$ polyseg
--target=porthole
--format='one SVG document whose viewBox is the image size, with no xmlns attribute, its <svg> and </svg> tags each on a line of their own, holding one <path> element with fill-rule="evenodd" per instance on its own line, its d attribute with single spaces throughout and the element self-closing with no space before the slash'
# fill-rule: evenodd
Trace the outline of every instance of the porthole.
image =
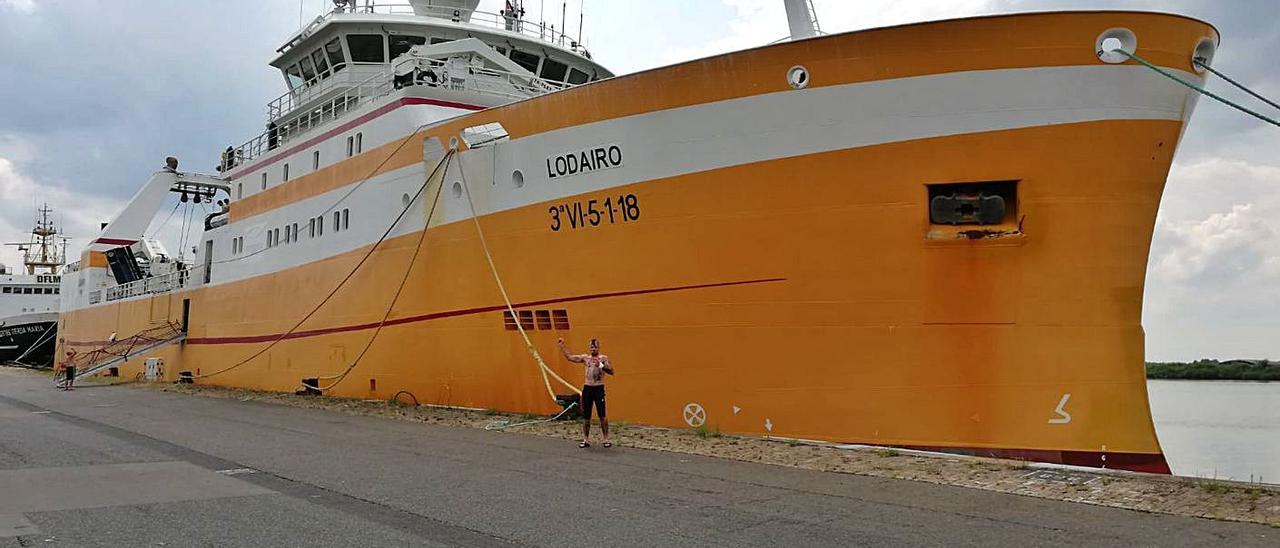
<svg viewBox="0 0 1280 548">
<path fill-rule="evenodd" d="M 452 191 L 454 198 L 461 198 L 463 194 L 463 190 L 462 186 L 460 182 L 454 182 L 452 186 Z"/>
<path fill-rule="evenodd" d="M 1197 60 L 1205 65 L 1211 65 L 1216 51 L 1216 46 L 1214 42 L 1211 38 L 1205 37 L 1198 42 L 1192 53 L 1192 68 L 1197 73 L 1205 73 L 1205 68 L 1196 62 Z"/>
<path fill-rule="evenodd" d="M 518 169 L 513 171 L 512 175 L 512 179 L 513 185 L 517 188 L 522 188 L 524 185 L 524 176 L 521 170 Z"/>
<path fill-rule="evenodd" d="M 805 67 L 797 65 L 788 70 L 786 76 L 787 81 L 790 86 L 795 89 L 802 89 L 807 87 L 810 82 L 810 75 Z"/>
<path fill-rule="evenodd" d="M 1137 39 L 1135 34 L 1127 28 L 1113 28 L 1105 31 L 1098 36 L 1095 45 L 1095 51 L 1099 59 L 1105 63 L 1114 64 L 1124 63 L 1130 59 L 1126 53 L 1133 54 L 1137 49 Z"/>
<path fill-rule="evenodd" d="M 455 136 L 456 137 L 451 137 L 449 141 L 449 145 L 451 150 L 457 150 L 459 141 L 457 137 Z"/>
<path fill-rule="evenodd" d="M 406 193 L 402 195 L 402 203 L 403 207 L 408 207 L 410 203 L 411 199 L 409 194 Z"/>
</svg>

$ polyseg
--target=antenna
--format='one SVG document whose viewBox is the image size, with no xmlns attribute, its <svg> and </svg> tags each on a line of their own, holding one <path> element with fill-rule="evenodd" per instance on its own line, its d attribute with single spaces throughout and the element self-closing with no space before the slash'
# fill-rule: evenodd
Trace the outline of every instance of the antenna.
<svg viewBox="0 0 1280 548">
<path fill-rule="evenodd" d="M 583 36 L 583 30 L 584 18 L 583 7 L 585 3 L 585 0 L 580 0 L 579 5 L 579 14 L 580 18 L 579 27 L 579 31 L 576 38 L 576 44 L 580 46 L 584 43 Z"/>
<path fill-rule="evenodd" d="M 791 40 L 797 40 L 822 35 L 815 11 L 811 0 L 783 0 L 787 16 Z"/>
<path fill-rule="evenodd" d="M 563 46 L 564 38 L 565 34 L 564 29 L 566 28 L 567 2 L 562 2 L 562 21 L 561 30 L 560 45 Z"/>
</svg>

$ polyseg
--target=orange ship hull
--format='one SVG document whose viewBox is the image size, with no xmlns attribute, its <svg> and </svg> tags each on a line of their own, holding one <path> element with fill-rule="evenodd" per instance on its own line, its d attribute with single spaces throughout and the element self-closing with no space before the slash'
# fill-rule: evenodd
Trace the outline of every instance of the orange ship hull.
<svg viewBox="0 0 1280 548">
<path fill-rule="evenodd" d="M 964 131 L 735 163 L 500 209 L 478 216 L 496 266 L 517 311 L 530 313 L 528 334 L 557 373 L 576 382 L 581 372 L 559 357 L 554 341 L 563 336 L 575 349 L 598 337 L 618 370 L 608 387 L 612 419 L 676 427 L 704 424 L 728 432 L 940 450 L 1169 473 L 1153 428 L 1146 394 L 1141 306 L 1148 250 L 1163 186 L 1193 101 L 1183 113 L 1160 117 L 1109 116 Z M 181 318 L 185 299 L 190 317 L 186 344 L 159 350 L 171 380 L 179 370 L 193 371 L 206 384 L 292 392 L 303 379 L 341 374 L 360 355 L 360 362 L 327 393 L 343 398 L 385 398 L 406 390 L 423 403 L 541 413 L 556 412 L 539 370 L 510 321 L 471 218 L 454 219 L 386 240 L 314 316 L 293 329 L 369 252 L 363 248 L 234 282 L 66 311 L 61 320 L 62 346 L 86 349 Z M 786 91 L 785 68 L 801 63 L 814 76 L 812 89 L 978 71 L 1100 65 L 1089 45 L 1098 33 L 1119 23 L 1135 30 L 1152 62 L 1186 71 L 1196 40 L 1217 35 L 1206 23 L 1154 14 L 1047 14 L 946 22 L 834 36 L 743 52 L 629 76 L 481 112 L 416 132 L 404 147 L 387 146 L 233 205 L 234 224 L 379 171 L 413 168 L 423 177 L 436 163 L 424 162 L 421 141 L 432 136 L 446 142 L 464 127 L 500 121 L 513 141 L 599 122 Z M 1017 184 L 1007 220 L 978 231 L 932 222 L 930 185 L 994 181 Z M 484 151 L 461 154 L 469 188 L 511 186 L 505 176 L 481 170 Z M 615 221 L 595 223 L 573 209 L 609 199 Z M 954 49 L 958 35 L 978 50 Z M 139 359 L 121 371 L 135 375 Z M 445 186 L 441 201 L 457 200 Z"/>
</svg>

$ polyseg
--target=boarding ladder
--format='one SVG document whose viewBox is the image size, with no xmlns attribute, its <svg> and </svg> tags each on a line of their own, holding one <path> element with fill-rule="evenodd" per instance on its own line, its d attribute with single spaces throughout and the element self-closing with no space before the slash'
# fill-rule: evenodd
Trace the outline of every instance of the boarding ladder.
<svg viewBox="0 0 1280 548">
<path fill-rule="evenodd" d="M 101 347 L 77 356 L 70 364 L 77 368 L 77 377 L 87 377 L 126 362 L 130 359 L 162 347 L 185 341 L 188 334 L 175 324 L 167 323 L 160 326 L 145 330 L 125 339 L 113 339 Z"/>
</svg>

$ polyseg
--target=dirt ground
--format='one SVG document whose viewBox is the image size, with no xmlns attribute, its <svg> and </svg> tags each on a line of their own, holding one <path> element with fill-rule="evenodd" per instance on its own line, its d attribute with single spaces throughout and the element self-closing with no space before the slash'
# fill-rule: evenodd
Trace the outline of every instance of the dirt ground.
<svg viewBox="0 0 1280 548">
<path fill-rule="evenodd" d="M 621 423 L 611 424 L 614 444 L 621 446 L 693 454 L 758 463 L 934 483 L 1152 512 L 1266 524 L 1280 528 L 1280 487 L 1209 480 L 1117 472 L 1096 473 L 1016 461 L 972 457 L 926 456 L 907 451 L 873 448 L 840 448 L 828 444 L 727 435 L 709 429 L 672 429 Z M 135 387 L 200 396 L 253 401 L 418 422 L 503 431 L 515 435 L 535 435 L 576 441 L 581 438 L 579 421 L 547 421 L 545 417 L 446 408 L 376 400 L 352 400 L 178 384 L 139 384 Z"/>
</svg>

